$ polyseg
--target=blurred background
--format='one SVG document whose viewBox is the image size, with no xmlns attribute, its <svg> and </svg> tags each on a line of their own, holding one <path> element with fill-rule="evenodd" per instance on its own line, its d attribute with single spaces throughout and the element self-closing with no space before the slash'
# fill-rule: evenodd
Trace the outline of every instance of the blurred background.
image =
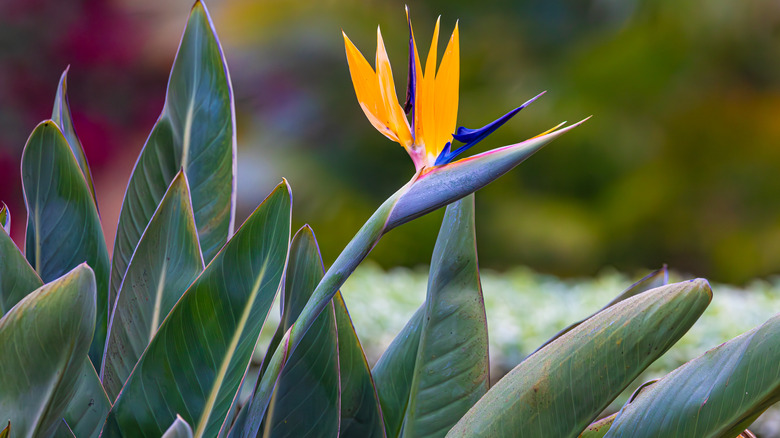
<svg viewBox="0 0 780 438">
<path fill-rule="evenodd" d="M 499 271 L 522 265 L 560 277 L 591 276 L 608 266 L 631 274 L 668 263 L 673 269 L 722 282 L 742 284 L 780 272 L 780 3 L 775 0 L 657 0 L 499 1 L 431 0 L 409 3 L 423 57 L 438 14 L 442 19 L 441 51 L 457 19 L 461 30 L 461 73 L 459 125 L 478 128 L 545 89 L 547 94 L 474 149 L 474 153 L 524 140 L 565 120 L 576 121 L 592 114 L 594 119 L 557 141 L 477 195 L 480 265 Z M 403 1 L 325 0 L 212 0 L 207 2 L 224 47 L 235 90 L 239 147 L 238 218 L 240 223 L 282 177 L 288 178 L 294 193 L 294 226 L 310 222 L 316 231 L 328 265 L 374 209 L 413 175 L 413 165 L 403 149 L 374 130 L 358 107 L 348 72 L 341 35 L 342 28 L 370 60 L 376 47 L 376 24 L 381 26 L 400 92 L 405 88 L 407 37 Z M 26 138 L 38 122 L 49 117 L 59 75 L 69 64 L 69 105 L 94 175 L 107 240 L 111 246 L 124 189 L 136 158 L 162 107 L 168 73 L 191 2 L 139 0 L 0 0 L 0 196 L 13 212 L 13 236 L 21 246 L 25 224 L 18 163 Z M 382 268 L 428 264 L 441 216 L 440 212 L 401 227 L 385 237 L 371 257 Z"/>
</svg>

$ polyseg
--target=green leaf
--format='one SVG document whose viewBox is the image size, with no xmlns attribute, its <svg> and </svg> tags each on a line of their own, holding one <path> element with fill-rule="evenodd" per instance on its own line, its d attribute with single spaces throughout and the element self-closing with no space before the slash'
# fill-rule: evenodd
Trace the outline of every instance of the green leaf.
<svg viewBox="0 0 780 438">
<path fill-rule="evenodd" d="M 179 415 L 177 415 L 175 420 L 162 436 L 162 438 L 192 438 L 193 434 L 192 430 L 189 424 Z"/>
<path fill-rule="evenodd" d="M 97 289 L 97 307 L 95 331 L 89 353 L 90 358 L 96 367 L 100 365 L 104 347 L 109 309 L 107 300 L 109 260 L 105 242 L 98 214 L 89 189 L 65 137 L 55 123 L 46 120 L 37 126 L 28 140 L 22 155 L 22 180 L 28 214 L 25 249 L 27 259 L 45 283 L 60 277 L 85 261 L 94 271 Z"/>
<path fill-rule="evenodd" d="M 179 172 L 172 182 L 139 242 L 130 262 L 124 279 L 118 293 L 110 325 L 101 377 L 110 399 L 114 400 L 161 323 L 184 292 L 203 270 L 203 265 L 186 177 L 183 172 Z"/>
<path fill-rule="evenodd" d="M 488 339 L 487 324 L 478 268 L 474 219 L 474 194 L 448 206 L 444 218 L 432 258 L 425 309 L 411 390 L 403 424 L 403 437 L 443 437 L 450 429 L 488 390 L 489 380 Z"/>
<path fill-rule="evenodd" d="M 67 67 L 61 76 L 56 95 L 51 120 L 56 123 L 64 135 L 71 150 L 80 168 L 92 196 L 93 202 L 97 205 L 93 181 L 84 150 L 76 133 L 73 123 L 69 106 L 67 91 L 67 75 L 70 67 Z"/>
<path fill-rule="evenodd" d="M 319 315 L 294 352 L 280 375 L 266 414 L 264 437 L 303 437 L 336 436 L 339 430 L 340 410 L 340 398 L 338 344 L 334 309 L 332 303 Z M 305 225 L 292 240 L 284 287 L 282 327 L 286 331 L 298 317 L 323 275 L 323 265 L 312 229 Z"/>
<path fill-rule="evenodd" d="M 387 219 L 399 196 L 403 194 L 407 187 L 405 186 L 385 201 L 367 221 L 333 263 L 315 289 L 311 297 L 290 330 L 286 332 L 272 356 L 253 393 L 251 410 L 246 416 L 246 421 L 240 433 L 241 436 L 256 436 L 260 431 L 261 422 L 279 376 L 290 356 L 321 312 L 328 307 L 338 290 L 347 278 L 369 253 L 387 230 Z"/>
<path fill-rule="evenodd" d="M 644 391 L 634 400 L 624 406 L 619 413 L 606 437 L 685 437 L 696 436 L 719 437 L 734 437 L 742 431 L 770 406 L 780 400 L 780 349 L 777 341 L 780 337 L 780 313 L 760 326 L 711 350 L 675 370 Z"/>
<path fill-rule="evenodd" d="M 102 436 L 106 438 L 119 436 L 134 437 L 159 437 L 180 414 L 188 424 L 194 425 L 194 437 L 211 437 L 217 435 L 248 366 L 262 326 L 278 289 L 285 263 L 290 235 L 291 197 L 288 184 L 284 180 L 252 214 L 178 301 L 160 327 L 131 374 L 109 414 Z"/>
<path fill-rule="evenodd" d="M 614 413 L 591 424 L 580 434 L 578 438 L 602 438 L 608 432 L 618 413 Z M 659 379 L 653 379 L 642 384 L 637 388 L 629 398 L 629 403 L 635 399 L 638 395 L 647 390 L 647 388 L 655 384 Z M 666 269 L 665 265 L 662 269 Z"/>
<path fill-rule="evenodd" d="M 618 296 L 611 301 L 605 306 L 598 311 L 583 319 L 568 326 L 561 330 L 535 350 L 531 355 L 537 352 L 556 339 L 560 337 L 596 314 L 626 299 L 651 289 L 668 284 L 668 270 L 666 264 L 660 269 L 652 272 L 635 283 L 630 286 Z"/>
<path fill-rule="evenodd" d="M 610 428 L 617 414 L 613 414 L 595 422 L 588 426 L 577 438 L 603 438 Z"/>
<path fill-rule="evenodd" d="M 379 401 L 364 352 L 356 333 L 342 296 L 340 292 L 333 297 L 338 335 L 338 346 L 341 394 L 341 418 L 339 436 L 343 438 L 378 438 L 386 436 Z"/>
<path fill-rule="evenodd" d="M 85 264 L 81 264 L 61 278 L 47 284 L 25 297 L 0 320 L 0 351 L 3 355 L 0 364 L 0 420 L 13 422 L 14 438 L 38 436 L 50 436 L 58 427 L 77 387 L 84 360 L 89 349 L 95 325 L 95 277 L 92 270 Z"/>
<path fill-rule="evenodd" d="M 235 211 L 235 119 L 232 87 L 222 50 L 205 6 L 198 0 L 192 8 L 170 75 L 165 103 L 160 117 L 152 130 L 133 170 L 121 210 L 114 248 L 111 275 L 110 303 L 113 303 L 133 252 L 167 188 L 179 170 L 184 168 L 190 184 L 193 209 L 204 259 L 209 262 L 232 234 Z"/>
<path fill-rule="evenodd" d="M 6 427 L 1 431 L 0 432 L 0 438 L 9 438 L 10 433 L 11 429 L 11 424 L 9 420 L 8 423 Z"/>
<path fill-rule="evenodd" d="M 79 438 L 97 438 L 111 406 L 109 399 L 91 362 L 88 358 L 84 357 L 83 363 L 77 379 L 75 393 L 71 396 L 64 418 L 72 433 Z"/>
<path fill-rule="evenodd" d="M 7 206 L 4 202 L 0 201 L 1 206 L 0 207 L 0 226 L 5 232 L 5 233 L 10 235 L 11 223 L 11 216 L 9 210 Z"/>
<path fill-rule="evenodd" d="M 6 232 L 0 230 L 0 316 L 6 313 L 18 302 L 28 294 L 43 285 L 43 282 L 19 250 L 14 242 Z"/>
<path fill-rule="evenodd" d="M 76 438 L 75 434 L 64 419 L 60 422 L 51 438 Z"/>
<path fill-rule="evenodd" d="M 581 433 L 636 376 L 675 343 L 692 325 L 711 301 L 711 290 L 706 280 L 698 279 L 656 288 L 625 300 L 597 314 L 525 360 L 497 383 L 455 426 L 446 436 L 457 437 L 467 436 L 574 437 Z"/>
<path fill-rule="evenodd" d="M 383 416 L 388 437 L 395 437 L 399 436 L 411 389 L 426 306 L 424 303 L 414 314 L 384 352 L 372 369 L 372 373 Z"/>
</svg>

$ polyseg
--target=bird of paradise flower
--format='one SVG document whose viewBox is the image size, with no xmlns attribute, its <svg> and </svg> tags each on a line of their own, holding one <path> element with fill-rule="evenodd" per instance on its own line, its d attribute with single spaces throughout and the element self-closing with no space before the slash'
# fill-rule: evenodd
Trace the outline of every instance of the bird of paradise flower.
<svg viewBox="0 0 780 438">
<path fill-rule="evenodd" d="M 456 128 L 459 93 L 459 30 L 457 22 L 449 40 L 438 69 L 436 69 L 437 49 L 440 27 L 440 18 L 436 23 L 424 70 L 420 59 L 407 7 L 407 20 L 409 31 L 409 43 L 408 84 L 405 105 L 401 106 L 397 99 L 392 71 L 380 29 L 377 27 L 377 46 L 374 69 L 342 30 L 350 73 L 358 101 L 367 118 L 376 129 L 388 138 L 404 147 L 412 159 L 418 174 L 424 174 L 436 167 L 448 164 L 461 153 L 470 148 L 486 137 L 543 94 L 543 92 L 490 123 L 479 129 Z M 548 134 L 561 127 L 563 123 L 537 136 L 538 137 Z M 452 140 L 463 144 L 453 150 Z"/>
</svg>

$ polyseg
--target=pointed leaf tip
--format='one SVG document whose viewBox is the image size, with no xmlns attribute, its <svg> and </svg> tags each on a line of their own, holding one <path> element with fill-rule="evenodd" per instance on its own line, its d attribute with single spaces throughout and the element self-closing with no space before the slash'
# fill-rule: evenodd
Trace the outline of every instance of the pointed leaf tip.
<svg viewBox="0 0 780 438">
<path fill-rule="evenodd" d="M 0 201 L 0 227 L 4 229 L 6 233 L 10 235 L 11 223 L 11 217 L 10 212 L 7 206 L 4 202 Z"/>
</svg>

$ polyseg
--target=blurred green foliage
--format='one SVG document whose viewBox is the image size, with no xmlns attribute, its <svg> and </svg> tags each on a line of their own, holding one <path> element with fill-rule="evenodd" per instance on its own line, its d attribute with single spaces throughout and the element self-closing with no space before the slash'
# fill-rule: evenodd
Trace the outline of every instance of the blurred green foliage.
<svg viewBox="0 0 780 438">
<path fill-rule="evenodd" d="M 780 263 L 780 122 L 780 4 L 775 0 L 582 0 L 464 1 L 426 0 L 409 4 L 418 42 L 429 41 L 436 17 L 442 13 L 442 34 L 448 36 L 458 18 L 461 26 L 461 91 L 458 125 L 479 127 L 545 89 L 548 93 L 476 148 L 476 152 L 521 141 L 565 120 L 575 121 L 592 114 L 594 118 L 477 195 L 481 265 L 497 269 L 523 264 L 557 275 L 591 275 L 608 264 L 626 272 L 667 263 L 674 268 L 721 281 L 740 282 L 778 272 Z M 239 220 L 284 176 L 288 178 L 295 194 L 294 226 L 306 222 L 330 234 L 318 234 L 326 264 L 332 260 L 376 206 L 413 175 L 413 167 L 404 150 L 375 131 L 363 116 L 352 90 L 340 30 L 344 30 L 369 59 L 374 56 L 376 24 L 381 26 L 400 92 L 406 84 L 407 31 L 402 1 L 215 0 L 209 3 L 222 39 L 235 86 L 239 138 Z M 162 41 L 176 41 L 178 19 L 191 0 L 113 2 L 107 17 L 127 17 L 136 32 L 107 42 L 132 47 L 133 56 L 109 64 L 147 80 L 133 85 L 116 73 L 113 80 L 87 81 L 91 63 L 77 59 L 71 69 L 72 101 L 76 108 L 146 108 L 155 115 L 161 108 L 140 96 L 161 95 L 170 47 Z M 428 263 L 441 212 L 393 231 L 372 255 L 384 267 Z M 154 120 L 147 116 L 122 118 L 133 125 L 120 132 L 74 113 L 78 133 L 100 126 L 104 135 L 84 138 L 86 150 L 101 150 L 118 162 L 138 152 Z M 79 36 L 93 28 L 96 38 L 110 22 L 96 15 L 94 20 L 69 21 Z M 3 134 L 6 139 L 23 138 L 35 122 Z M 62 7 L 57 1 L 41 0 L 38 12 Z M 3 39 L 27 47 L 12 35 L 16 27 L 6 26 Z M 104 163 L 95 172 L 124 181 Z M 55 65 L 45 83 L 53 83 L 65 65 Z M 17 49 L 0 71 L 11 69 L 20 58 Z M 83 53 L 86 61 L 94 44 L 82 38 Z M 6 114 L 16 106 L 2 106 L 0 120 L 14 120 Z M 40 13 L 41 19 L 55 21 L 64 14 Z M 7 188 L 14 167 L 3 166 Z M 81 10 L 94 10 L 91 0 L 82 0 Z M 103 216 L 110 214 L 110 201 L 101 203 Z M 7 156 L 0 164 L 18 162 L 18 156 Z M 101 98 L 106 104 L 83 105 Z M 120 173 L 129 172 L 129 163 L 122 164 Z M 23 89 L 9 82 L 3 89 Z"/>
<path fill-rule="evenodd" d="M 594 115 L 593 119 L 477 195 L 481 265 L 501 269 L 523 263 L 559 275 L 588 275 L 609 264 L 625 271 L 664 263 L 721 281 L 739 282 L 778 271 L 780 264 L 780 179 L 780 47 L 780 4 L 774 1 L 737 2 L 725 0 L 641 1 L 531 1 L 494 2 L 430 1 L 410 5 L 418 41 L 428 41 L 436 16 L 442 13 L 442 33 L 446 35 L 460 18 L 462 71 L 459 125 L 478 127 L 542 90 L 550 92 L 475 149 L 483 150 L 520 141 L 562 121 Z M 375 49 L 375 26 L 380 23 L 395 71 L 402 72 L 406 55 L 406 26 L 401 2 L 262 2 L 238 1 L 226 5 L 219 17 L 230 31 L 225 38 L 240 106 L 255 111 L 243 111 L 241 152 L 255 155 L 254 162 L 273 158 L 262 180 L 239 180 L 240 192 L 256 198 L 280 175 L 288 177 L 298 199 L 295 219 L 332 232 L 320 237 L 326 261 L 331 260 L 372 209 L 411 176 L 414 169 L 403 150 L 377 133 L 363 117 L 352 90 L 338 29 L 342 28 L 369 58 Z M 377 249 L 372 257 L 385 267 L 426 263 L 439 219 L 434 216 L 395 230 Z M 397 72 L 396 85 L 402 91 L 407 79 Z M 250 185 L 258 185 L 257 194 L 248 194 Z M 246 166 L 238 175 L 253 173 Z"/>
</svg>

